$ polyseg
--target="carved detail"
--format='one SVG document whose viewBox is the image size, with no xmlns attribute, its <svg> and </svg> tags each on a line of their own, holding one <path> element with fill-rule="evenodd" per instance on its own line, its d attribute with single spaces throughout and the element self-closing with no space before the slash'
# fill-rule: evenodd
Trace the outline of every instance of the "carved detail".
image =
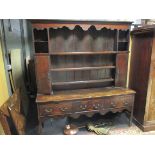
<svg viewBox="0 0 155 155">
<path fill-rule="evenodd" d="M 92 27 L 93 27 L 97 30 L 100 30 L 104 28 L 111 30 L 115 30 L 116 29 L 120 30 L 125 31 L 129 29 L 129 26 L 125 25 L 121 25 L 115 26 L 117 25 L 102 24 L 79 24 L 81 25 L 77 24 L 51 24 L 48 26 L 46 26 L 47 29 L 48 27 L 51 28 L 55 29 L 64 28 L 68 28 L 69 30 L 73 30 L 78 27 L 79 27 L 83 30 L 86 31 L 90 29 Z M 40 25 L 37 24 L 33 24 L 33 27 L 38 30 L 43 30 L 45 28 L 45 25 L 43 29 L 42 25 L 38 24 Z"/>
<path fill-rule="evenodd" d="M 116 113 L 117 112 L 121 112 L 127 108 L 121 108 L 119 109 L 101 109 L 97 111 L 92 111 L 90 112 L 88 111 L 84 113 L 80 112 L 82 113 L 74 113 L 69 116 L 75 118 L 76 118 L 76 119 L 80 117 L 82 115 L 84 115 L 88 117 L 92 117 L 94 114 L 99 113 L 102 115 L 104 115 L 109 112 Z"/>
</svg>

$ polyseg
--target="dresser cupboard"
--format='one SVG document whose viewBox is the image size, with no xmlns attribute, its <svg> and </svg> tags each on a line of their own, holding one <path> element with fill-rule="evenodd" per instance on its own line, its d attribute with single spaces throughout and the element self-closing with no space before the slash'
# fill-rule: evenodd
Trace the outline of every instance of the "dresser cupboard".
<svg viewBox="0 0 155 155">
<path fill-rule="evenodd" d="M 83 114 L 89 117 L 96 113 L 105 114 L 108 112 L 120 112 L 127 109 L 131 114 L 130 119 L 130 123 L 131 125 L 135 91 L 131 90 L 126 87 L 127 81 L 128 59 L 129 52 L 128 49 L 129 44 L 130 22 L 88 21 L 79 21 L 39 20 L 32 20 L 33 34 L 33 39 L 35 54 L 35 65 L 37 84 L 37 96 L 36 101 L 38 108 L 38 117 L 40 130 L 41 130 L 43 121 L 49 117 L 57 117 L 70 116 L 76 118 Z"/>
</svg>

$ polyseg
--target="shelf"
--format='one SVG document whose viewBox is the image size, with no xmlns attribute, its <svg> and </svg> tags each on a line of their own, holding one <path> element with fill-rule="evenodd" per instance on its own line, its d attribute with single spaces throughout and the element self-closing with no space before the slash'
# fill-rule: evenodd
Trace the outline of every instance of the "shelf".
<svg viewBox="0 0 155 155">
<path fill-rule="evenodd" d="M 128 43 L 130 41 L 118 41 L 118 43 Z"/>
<path fill-rule="evenodd" d="M 55 52 L 51 53 L 49 54 L 51 55 L 88 55 L 86 54 L 90 55 L 103 54 L 115 54 L 119 52 L 116 51 L 96 51 L 92 52 L 57 52 L 53 53 Z"/>
<path fill-rule="evenodd" d="M 110 78 L 106 79 L 95 80 L 81 81 L 77 81 L 63 82 L 53 82 L 52 85 L 55 86 L 67 85 L 78 84 L 85 84 L 96 83 L 109 82 L 114 81 L 114 79 L 113 78 Z"/>
<path fill-rule="evenodd" d="M 97 67 L 85 67 L 71 68 L 53 68 L 49 70 L 52 71 L 77 71 L 80 70 L 78 71 L 85 70 L 92 70 L 105 69 L 112 69 L 117 67 L 113 66 L 99 66 Z"/>
<path fill-rule="evenodd" d="M 39 41 L 36 40 L 32 42 L 37 42 L 38 43 L 42 42 L 45 43 L 43 42 L 47 43 L 49 41 L 41 41 L 37 40 Z"/>
</svg>

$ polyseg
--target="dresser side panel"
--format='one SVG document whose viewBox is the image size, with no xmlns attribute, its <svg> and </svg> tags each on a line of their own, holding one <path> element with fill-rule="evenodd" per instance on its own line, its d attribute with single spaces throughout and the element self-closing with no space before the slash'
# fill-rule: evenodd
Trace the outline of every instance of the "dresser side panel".
<svg viewBox="0 0 155 155">
<path fill-rule="evenodd" d="M 144 121 L 144 119 L 145 110 L 147 94 L 149 78 L 150 68 L 151 57 L 152 49 L 152 37 L 153 37 L 151 33 L 147 33 L 149 34 L 141 34 L 133 35 L 132 38 L 131 57 L 130 75 L 129 82 L 129 88 L 130 88 L 136 91 L 134 109 L 134 116 L 142 125 Z"/>
</svg>

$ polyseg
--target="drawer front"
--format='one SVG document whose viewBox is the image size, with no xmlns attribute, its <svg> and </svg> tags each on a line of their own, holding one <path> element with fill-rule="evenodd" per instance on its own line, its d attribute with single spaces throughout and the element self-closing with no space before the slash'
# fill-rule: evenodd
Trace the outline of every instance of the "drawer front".
<svg viewBox="0 0 155 155">
<path fill-rule="evenodd" d="M 117 109 L 122 108 L 131 107 L 134 102 L 134 95 L 124 95 L 120 96 L 107 97 L 99 98 L 80 100 L 75 100 L 62 102 L 56 103 L 52 103 L 41 105 L 39 105 L 39 110 L 40 116 L 55 116 L 68 114 L 72 114 L 78 112 L 78 113 L 96 111 L 100 111 L 108 109 Z"/>
<path fill-rule="evenodd" d="M 126 96 L 122 96 L 106 97 L 93 99 L 77 101 L 73 101 L 73 112 L 91 111 L 101 111 L 106 109 L 119 108 L 128 107 L 132 106 L 132 105 L 134 101 L 134 96 L 132 95 L 124 95 Z"/>
<path fill-rule="evenodd" d="M 115 99 L 114 100 L 113 104 L 114 103 L 112 106 L 117 108 L 126 107 L 131 107 L 133 105 L 134 101 L 134 95 L 128 95 L 124 96 L 119 96 Z"/>
<path fill-rule="evenodd" d="M 61 102 L 59 103 L 51 103 L 43 105 L 40 105 L 39 108 L 39 112 L 41 116 L 45 116 L 46 114 L 46 116 L 51 115 L 49 116 L 53 115 L 51 116 L 57 115 L 61 115 L 70 114 L 72 111 L 72 102 Z"/>
<path fill-rule="evenodd" d="M 119 96 L 112 98 L 110 105 L 109 103 L 109 108 L 117 108 L 128 107 L 132 106 L 134 99 L 133 101 L 134 97 L 131 95 L 127 95 L 125 96 Z"/>
</svg>

